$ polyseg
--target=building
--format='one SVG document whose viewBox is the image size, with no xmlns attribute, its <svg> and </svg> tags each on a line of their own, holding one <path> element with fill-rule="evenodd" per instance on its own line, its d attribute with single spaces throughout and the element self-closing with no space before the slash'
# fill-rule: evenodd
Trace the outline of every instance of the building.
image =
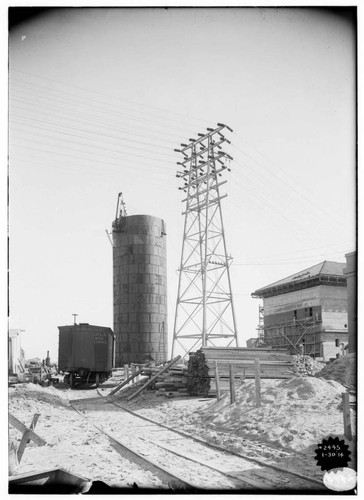
<svg viewBox="0 0 364 500">
<path fill-rule="evenodd" d="M 14 329 L 10 329 L 8 335 L 8 373 L 11 375 L 15 375 L 19 373 L 24 371 L 25 362 L 24 357 L 24 352 L 21 346 L 21 334 L 25 330 Z"/>
<path fill-rule="evenodd" d="M 348 352 L 352 353 L 357 351 L 357 256 L 356 252 L 352 252 L 345 255 L 346 259 L 346 265 L 344 272 L 347 280 L 348 316 Z"/>
<path fill-rule="evenodd" d="M 255 291 L 251 296 L 263 299 L 264 318 L 263 337 L 264 345 L 279 348 L 285 348 L 292 354 L 304 353 L 324 361 L 329 360 L 343 354 L 344 348 L 348 341 L 347 283 L 344 273 L 345 263 L 325 261 Z"/>
<path fill-rule="evenodd" d="M 249 348 L 255 348 L 260 346 L 260 341 L 259 337 L 253 337 L 255 338 L 251 338 L 246 341 L 246 347 Z"/>
</svg>

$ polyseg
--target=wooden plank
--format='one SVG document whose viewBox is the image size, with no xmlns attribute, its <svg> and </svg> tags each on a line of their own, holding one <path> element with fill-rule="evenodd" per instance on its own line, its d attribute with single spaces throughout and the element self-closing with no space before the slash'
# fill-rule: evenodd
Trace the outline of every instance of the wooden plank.
<svg viewBox="0 0 364 500">
<path fill-rule="evenodd" d="M 204 352 L 212 352 L 216 351 L 227 352 L 270 352 L 287 353 L 287 349 L 283 349 L 263 348 L 258 348 L 238 347 L 201 347 L 201 351 Z"/>
<path fill-rule="evenodd" d="M 225 365 L 227 366 L 231 364 L 237 365 L 248 366 L 254 366 L 255 359 L 244 359 L 224 360 L 216 359 L 212 360 L 208 359 L 207 358 L 206 363 L 207 366 L 212 366 L 216 361 L 221 365 Z M 294 362 L 291 360 L 279 361 L 281 360 L 270 360 L 260 359 L 261 365 L 274 367 L 285 366 L 293 366 Z"/>
<path fill-rule="evenodd" d="M 9 412 L 9 423 L 17 429 L 23 434 L 28 431 L 28 439 L 30 439 L 35 442 L 38 446 L 42 446 L 47 444 L 45 440 L 43 439 L 38 435 L 30 428 L 24 425 L 24 424 L 11 414 Z"/>
<path fill-rule="evenodd" d="M 261 366 L 261 372 L 262 376 L 267 375 L 267 376 L 272 375 L 276 375 L 289 373 L 294 374 L 292 373 L 296 373 L 288 367 L 282 367 L 274 369 L 269 369 Z M 234 370 L 235 376 L 243 376 L 245 371 L 246 376 L 255 374 L 255 365 L 248 367 L 244 367 L 238 366 L 237 368 L 234 364 L 235 369 Z M 230 377 L 230 372 L 228 368 L 229 367 L 219 366 L 219 373 L 220 377 Z M 209 369 L 206 375 L 207 377 L 214 378 L 215 376 L 215 369 Z"/>
<path fill-rule="evenodd" d="M 230 402 L 231 404 L 235 402 L 235 384 L 234 369 L 234 365 L 230 365 L 229 367 L 230 371 Z"/>
<path fill-rule="evenodd" d="M 22 362 L 18 357 L 18 363 L 20 368 L 23 374 L 25 372 L 25 368 L 22 363 Z"/>
<path fill-rule="evenodd" d="M 216 361 L 215 363 L 215 381 L 216 385 L 217 401 L 219 401 L 221 397 L 220 386 L 219 376 L 218 365 Z"/>
<path fill-rule="evenodd" d="M 277 353 L 269 352 L 271 353 L 257 352 L 212 352 L 214 353 L 208 352 L 203 352 L 204 357 L 207 359 L 248 359 L 252 359 L 256 357 L 263 359 L 287 359 L 291 358 L 291 355 L 284 353 Z"/>
<path fill-rule="evenodd" d="M 117 392 L 123 387 L 129 383 L 130 381 L 141 373 L 142 373 L 144 369 L 142 368 L 141 368 L 129 377 L 129 378 L 125 380 L 121 383 L 108 394 L 108 396 L 114 395 Z"/>
<path fill-rule="evenodd" d="M 269 357 L 273 358 L 277 357 L 286 358 L 291 356 L 287 351 L 274 351 L 276 350 L 269 351 L 265 351 L 260 349 L 246 350 L 239 350 L 235 349 L 230 351 L 226 350 L 218 350 L 202 349 L 201 351 L 204 355 L 206 359 L 222 358 L 226 359 L 239 358 L 243 357 L 247 358 L 252 357 L 259 357 L 264 358 Z"/>
<path fill-rule="evenodd" d="M 30 441 L 28 432 L 25 432 L 19 445 L 18 452 L 17 451 L 18 459 L 19 464 L 21 460 L 26 446 Z M 37 423 L 38 419 L 40 415 L 39 413 L 35 413 L 32 420 L 30 427 L 30 429 L 34 429 Z"/>
<path fill-rule="evenodd" d="M 261 406 L 261 392 L 260 373 L 260 362 L 258 358 L 256 361 L 255 359 L 255 385 L 256 401 L 256 405 L 257 407 Z"/>
<path fill-rule="evenodd" d="M 179 355 L 176 357 L 171 361 L 156 374 L 152 377 L 149 380 L 146 384 L 145 384 L 133 394 L 127 398 L 127 401 L 129 401 L 135 397 L 140 393 L 146 389 L 153 382 L 158 378 L 158 376 L 166 371 L 175 363 L 181 358 L 181 355 Z"/>
<path fill-rule="evenodd" d="M 351 419 L 350 410 L 350 405 L 349 394 L 348 392 L 344 392 L 343 394 L 342 392 L 343 415 L 344 429 L 344 434 L 347 439 L 351 441 L 352 439 Z"/>
<path fill-rule="evenodd" d="M 129 366 L 128 364 L 124 364 L 124 380 L 127 380 L 129 377 Z"/>
</svg>

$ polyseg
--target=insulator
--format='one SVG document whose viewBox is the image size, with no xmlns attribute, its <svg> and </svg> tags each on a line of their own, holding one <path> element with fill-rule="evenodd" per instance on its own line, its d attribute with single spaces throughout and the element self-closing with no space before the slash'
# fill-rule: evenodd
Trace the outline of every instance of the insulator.
<svg viewBox="0 0 364 500">
<path fill-rule="evenodd" d="M 204 137 L 206 135 L 204 134 L 200 133 L 196 134 L 201 137 Z"/>
<path fill-rule="evenodd" d="M 231 131 L 232 132 L 233 132 L 233 128 L 232 130 L 229 126 L 226 125 L 227 129 Z"/>
<path fill-rule="evenodd" d="M 183 191 L 186 193 L 188 192 L 184 189 Z"/>
<path fill-rule="evenodd" d="M 188 170 L 185 169 L 184 172 L 187 173 L 188 173 Z"/>
<path fill-rule="evenodd" d="M 174 149 L 175 152 L 182 152 L 178 149 Z"/>
<path fill-rule="evenodd" d="M 181 162 L 177 162 L 177 165 L 182 165 L 182 163 Z"/>
<path fill-rule="evenodd" d="M 229 168 L 227 168 L 230 173 L 231 171 L 231 169 Z"/>
<path fill-rule="evenodd" d="M 217 123 L 218 126 L 223 127 L 225 126 L 225 124 L 219 123 Z"/>
<path fill-rule="evenodd" d="M 195 142 L 195 139 L 191 138 L 189 138 L 189 141 L 194 142 Z"/>
<path fill-rule="evenodd" d="M 181 146 L 186 147 L 187 147 L 187 144 L 181 143 Z"/>
<path fill-rule="evenodd" d="M 214 129 L 207 127 L 208 132 L 209 131 L 213 131 Z"/>
<path fill-rule="evenodd" d="M 219 174 L 220 178 L 222 175 L 220 172 Z"/>
</svg>

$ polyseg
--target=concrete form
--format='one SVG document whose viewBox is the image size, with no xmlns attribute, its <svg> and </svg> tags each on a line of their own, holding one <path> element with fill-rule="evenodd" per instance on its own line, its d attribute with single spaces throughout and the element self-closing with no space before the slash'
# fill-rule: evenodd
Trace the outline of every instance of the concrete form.
<svg viewBox="0 0 364 500">
<path fill-rule="evenodd" d="M 116 366 L 132 363 L 142 363 L 150 361 L 161 362 L 166 361 L 168 356 L 167 333 L 167 278 L 166 255 L 166 239 L 165 224 L 163 220 L 153 216 L 141 215 L 121 216 L 113 222 L 113 293 L 114 315 L 114 333 L 116 337 L 116 353 L 115 360 Z"/>
<path fill-rule="evenodd" d="M 346 279 L 343 272 L 345 264 L 325 261 L 301 272 L 255 291 L 251 296 L 263 298 L 264 316 L 264 344 L 270 346 L 288 349 L 291 354 L 304 353 L 326 361 L 343 354 L 343 349 L 348 341 L 348 324 Z"/>
</svg>

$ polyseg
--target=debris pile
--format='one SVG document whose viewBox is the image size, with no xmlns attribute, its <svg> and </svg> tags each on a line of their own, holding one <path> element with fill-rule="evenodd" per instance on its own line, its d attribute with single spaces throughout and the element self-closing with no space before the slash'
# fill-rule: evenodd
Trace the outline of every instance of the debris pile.
<svg viewBox="0 0 364 500">
<path fill-rule="evenodd" d="M 351 353 L 344 356 L 338 358 L 332 362 L 328 364 L 320 371 L 314 376 L 319 377 L 329 380 L 334 380 L 340 383 L 351 390 L 356 390 L 356 353 Z"/>
<path fill-rule="evenodd" d="M 294 368 L 296 373 L 301 376 L 314 376 L 326 366 L 325 363 L 320 362 L 315 360 L 315 359 L 308 355 L 293 355 Z"/>
<path fill-rule="evenodd" d="M 346 389 L 336 381 L 330 380 L 318 379 L 314 377 L 294 377 L 288 380 L 261 380 L 261 407 L 256 407 L 255 390 L 255 384 L 253 380 L 246 380 L 242 386 L 236 391 L 236 401 L 231 405 L 229 395 L 225 394 L 218 402 L 211 403 L 208 407 L 200 412 L 203 421 L 208 422 L 211 430 L 229 432 L 246 439 L 262 441 L 278 446 L 302 452 L 308 447 L 321 441 L 323 437 L 330 434 L 339 436 L 343 434 L 343 421 L 341 405 L 342 394 Z"/>
</svg>

